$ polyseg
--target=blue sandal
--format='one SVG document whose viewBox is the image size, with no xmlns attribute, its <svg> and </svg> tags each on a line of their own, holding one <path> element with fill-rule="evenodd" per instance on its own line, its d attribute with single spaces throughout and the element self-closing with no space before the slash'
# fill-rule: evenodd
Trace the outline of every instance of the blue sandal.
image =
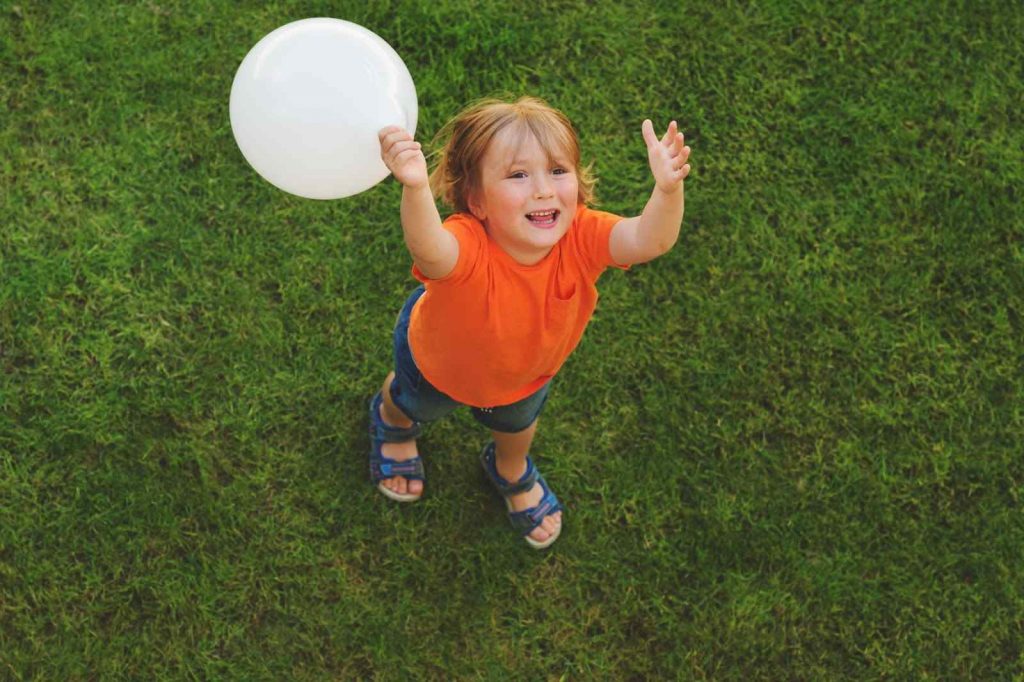
<svg viewBox="0 0 1024 682">
<path fill-rule="evenodd" d="M 558 537 L 561 531 L 561 525 L 553 535 L 543 542 L 535 540 L 528 535 L 539 526 L 545 517 L 562 510 L 559 501 L 533 463 L 531 458 L 527 455 L 527 469 L 523 476 L 514 484 L 501 477 L 496 468 L 495 459 L 495 444 L 492 440 L 484 449 L 481 455 L 481 460 L 484 470 L 490 481 L 505 500 L 509 519 L 514 528 L 519 531 L 530 546 L 536 549 L 542 549 L 551 545 Z M 540 483 L 543 493 L 542 497 L 538 505 L 519 512 L 513 511 L 509 496 L 530 490 L 535 483 Z"/>
<path fill-rule="evenodd" d="M 369 431 L 371 446 L 369 461 L 370 477 L 372 482 L 378 483 L 378 488 L 383 494 L 391 499 L 402 502 L 410 502 L 418 500 L 422 495 L 400 494 L 385 487 L 382 481 L 400 475 L 409 480 L 424 480 L 424 470 L 421 458 L 417 456 L 405 461 L 399 461 L 383 456 L 381 450 L 383 444 L 408 441 L 416 438 L 420 435 L 421 425 L 415 421 L 411 427 L 401 428 L 387 425 L 380 416 L 380 406 L 383 399 L 379 391 L 370 402 L 370 420 Z"/>
</svg>

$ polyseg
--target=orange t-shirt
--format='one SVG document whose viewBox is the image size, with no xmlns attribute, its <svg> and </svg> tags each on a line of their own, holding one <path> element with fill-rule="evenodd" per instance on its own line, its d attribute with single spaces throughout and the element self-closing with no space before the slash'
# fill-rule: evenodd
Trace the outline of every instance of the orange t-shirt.
<svg viewBox="0 0 1024 682">
<path fill-rule="evenodd" d="M 419 371 L 432 385 L 461 403 L 477 407 L 492 407 L 510 404 L 529 396 L 555 375 L 580 340 L 596 306 L 598 295 L 595 283 L 606 268 L 613 265 L 609 247 L 611 229 L 622 217 L 579 206 L 569 230 L 544 259 L 533 266 L 519 264 L 488 237 L 481 222 L 464 212 L 450 216 L 442 225 L 459 240 L 459 256 L 453 271 L 442 279 L 429 279 L 413 265 L 413 275 L 425 285 L 425 292 L 412 310 L 408 335 L 410 348 Z"/>
</svg>

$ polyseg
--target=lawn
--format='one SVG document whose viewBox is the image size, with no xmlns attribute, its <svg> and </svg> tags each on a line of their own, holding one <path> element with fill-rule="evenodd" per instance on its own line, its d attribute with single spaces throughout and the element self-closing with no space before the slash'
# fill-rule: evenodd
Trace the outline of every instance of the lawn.
<svg viewBox="0 0 1024 682">
<path fill-rule="evenodd" d="M 1024 208 L 1024 14 L 1015 2 L 543 2 L 22 2 L 0 2 L 0 677 L 7 679 L 574 679 L 852 680 L 1024 679 Z M 266 183 L 246 164 L 231 135 L 227 102 L 235 70 L 251 46 L 276 26 L 310 16 L 335 16 L 367 26 L 396 48 L 416 81 L 424 143 L 468 101 L 499 92 L 541 96 L 571 116 L 598 178 L 598 208 L 630 216 L 641 211 L 652 186 L 639 124 L 677 119 L 693 150 L 684 226 L 676 249 L 654 262 L 602 276 L 599 308 L 580 346 L 556 379 L 532 452 L 567 509 L 563 535 L 550 550 L 535 552 L 514 536 L 475 459 L 487 436 L 465 410 L 430 427 L 421 441 L 429 494 L 415 506 L 390 503 L 366 479 L 366 404 L 390 366 L 390 327 L 413 281 L 399 223 L 400 186 L 390 180 L 352 198 L 324 202 L 295 198 Z"/>
</svg>

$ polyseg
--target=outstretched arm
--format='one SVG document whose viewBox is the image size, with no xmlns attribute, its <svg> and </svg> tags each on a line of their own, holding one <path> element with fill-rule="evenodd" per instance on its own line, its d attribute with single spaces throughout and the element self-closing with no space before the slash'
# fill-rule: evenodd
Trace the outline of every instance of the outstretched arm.
<svg viewBox="0 0 1024 682">
<path fill-rule="evenodd" d="M 390 126 L 379 131 L 382 160 L 397 180 L 402 183 L 401 221 L 406 244 L 415 264 L 424 275 L 432 280 L 447 276 L 456 265 L 459 252 L 458 242 L 452 234 L 443 228 L 429 185 L 426 161 L 420 145 L 409 132 L 397 126 Z"/>
<path fill-rule="evenodd" d="M 672 121 L 663 137 L 659 140 L 656 135 L 651 120 L 644 120 L 641 130 L 647 147 L 650 166 L 655 182 L 655 187 L 641 215 L 623 220 L 614 226 L 610 239 L 611 256 L 615 262 L 621 265 L 629 265 L 648 261 L 669 251 L 677 240 L 684 213 L 684 181 L 690 170 L 688 162 L 690 148 L 684 145 L 684 136 L 678 131 L 676 122 Z"/>
</svg>

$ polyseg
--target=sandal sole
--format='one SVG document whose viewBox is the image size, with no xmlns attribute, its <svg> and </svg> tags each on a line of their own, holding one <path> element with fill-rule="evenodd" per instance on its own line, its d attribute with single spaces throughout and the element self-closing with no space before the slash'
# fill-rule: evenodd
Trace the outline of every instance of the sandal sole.
<svg viewBox="0 0 1024 682">
<path fill-rule="evenodd" d="M 392 500 L 399 502 L 414 502 L 420 500 L 423 495 L 402 494 L 396 493 L 384 486 L 383 481 L 378 483 L 378 490 L 387 497 Z"/>
</svg>

